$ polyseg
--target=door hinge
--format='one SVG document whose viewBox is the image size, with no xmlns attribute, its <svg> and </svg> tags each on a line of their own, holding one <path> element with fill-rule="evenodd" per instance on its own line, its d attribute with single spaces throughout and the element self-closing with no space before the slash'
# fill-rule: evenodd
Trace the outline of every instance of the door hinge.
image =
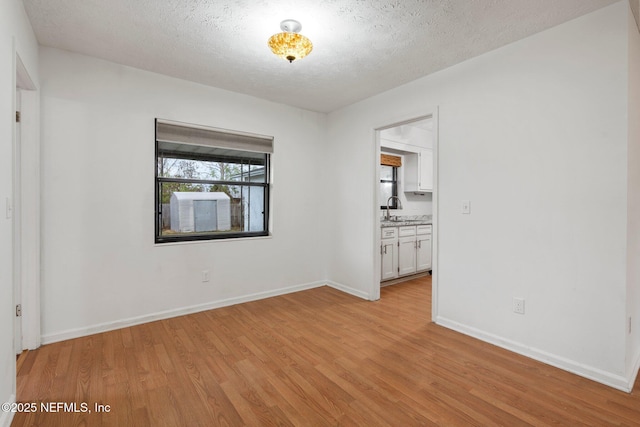
<svg viewBox="0 0 640 427">
<path fill-rule="evenodd" d="M 21 304 L 17 304 L 19 305 L 16 305 L 16 317 L 21 317 Z"/>
<path fill-rule="evenodd" d="M 16 111 L 16 122 L 19 123 L 20 123 L 21 119 L 21 115 L 20 111 Z"/>
</svg>

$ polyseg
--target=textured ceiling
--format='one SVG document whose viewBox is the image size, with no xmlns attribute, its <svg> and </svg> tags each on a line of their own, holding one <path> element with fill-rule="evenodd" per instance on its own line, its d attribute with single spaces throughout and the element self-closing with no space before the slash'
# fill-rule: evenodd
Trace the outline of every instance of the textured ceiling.
<svg viewBox="0 0 640 427">
<path fill-rule="evenodd" d="M 416 79 L 618 1 L 612 0 L 244 0 L 24 0 L 25 7 L 40 44 L 93 56 L 126 65 L 320 112 L 328 112 Z M 279 30 L 280 20 L 292 18 L 302 22 L 302 33 L 312 40 L 315 50 L 307 57 L 291 64 L 273 55 L 267 47 L 267 39 Z"/>
</svg>

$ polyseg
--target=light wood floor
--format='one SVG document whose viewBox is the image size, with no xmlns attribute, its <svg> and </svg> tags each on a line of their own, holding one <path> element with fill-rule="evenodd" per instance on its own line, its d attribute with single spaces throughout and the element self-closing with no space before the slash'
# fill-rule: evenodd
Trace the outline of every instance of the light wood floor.
<svg viewBox="0 0 640 427">
<path fill-rule="evenodd" d="M 12 426 L 243 426 L 293 425 L 298 426 L 464 426 L 522 425 L 591 426 L 640 425 L 640 382 L 629 395 L 451 331 L 430 323 L 431 277 L 382 288 L 379 302 L 367 302 L 326 287 L 133 327 L 49 345 L 28 353 L 19 365 L 17 394 L 19 402 L 86 402 L 93 411 L 95 403 L 110 405 L 110 413 L 52 413 L 16 414 Z"/>
</svg>

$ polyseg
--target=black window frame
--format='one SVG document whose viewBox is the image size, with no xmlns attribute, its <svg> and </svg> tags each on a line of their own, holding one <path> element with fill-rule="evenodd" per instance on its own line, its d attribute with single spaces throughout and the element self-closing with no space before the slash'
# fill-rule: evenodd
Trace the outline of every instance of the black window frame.
<svg viewBox="0 0 640 427">
<path fill-rule="evenodd" d="M 159 163 L 164 154 L 171 154 L 171 150 L 160 150 L 157 129 L 158 119 L 155 119 L 155 180 L 155 206 L 154 210 L 155 218 L 154 224 L 156 244 L 176 242 L 204 241 L 248 238 L 269 236 L 270 212 L 270 199 L 271 153 L 258 153 L 264 157 L 264 182 L 260 182 L 240 180 L 236 181 L 208 179 L 174 178 L 159 176 Z M 245 188 L 258 187 L 263 189 L 263 226 L 261 231 L 221 232 L 213 233 L 209 232 L 172 235 L 162 235 L 162 183 L 190 183 L 195 184 L 231 186 Z M 215 161 L 232 160 L 240 159 L 240 157 L 234 157 L 225 158 L 203 154 L 183 152 L 172 153 L 178 157 L 187 160 Z M 248 150 L 233 149 L 238 151 L 252 154 L 243 159 L 255 158 L 257 154 Z M 232 136 L 236 131 L 229 131 Z M 216 148 L 215 144 L 210 146 Z"/>
<path fill-rule="evenodd" d="M 398 197 L 398 167 L 389 165 L 380 165 L 383 166 L 392 167 L 392 171 L 393 179 L 389 180 L 380 179 L 380 184 L 391 183 L 392 185 L 392 196 Z M 398 209 L 398 199 L 393 197 L 392 202 L 389 206 L 390 209 Z M 382 201 L 385 203 L 381 208 L 382 209 L 387 210 L 386 200 Z"/>
</svg>

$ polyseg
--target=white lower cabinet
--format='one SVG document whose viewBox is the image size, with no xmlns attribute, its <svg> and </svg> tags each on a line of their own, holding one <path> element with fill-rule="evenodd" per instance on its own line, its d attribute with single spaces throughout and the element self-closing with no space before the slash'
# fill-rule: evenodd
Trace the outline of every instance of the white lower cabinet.
<svg viewBox="0 0 640 427">
<path fill-rule="evenodd" d="M 389 280 L 398 277 L 398 255 L 397 250 L 398 248 L 397 227 L 389 227 L 387 228 L 382 228 L 381 251 L 382 260 L 381 265 L 382 268 L 381 275 L 381 281 Z"/>
<path fill-rule="evenodd" d="M 417 272 L 431 270 L 432 266 L 432 231 L 431 225 L 421 225 L 417 226 L 416 237 L 417 244 L 416 253 L 416 261 L 417 265 L 416 268 Z"/>
<path fill-rule="evenodd" d="M 402 227 L 398 227 L 398 275 L 402 276 L 416 273 L 416 226 L 404 226 Z"/>
<path fill-rule="evenodd" d="M 421 272 L 431 270 L 431 225 L 412 225 L 400 227 L 386 227 L 382 229 L 382 236 L 380 250 L 382 257 L 382 270 L 381 281 L 388 280 Z"/>
<path fill-rule="evenodd" d="M 382 260 L 381 265 L 381 280 L 383 281 L 424 271 L 430 270 L 432 266 L 432 262 L 431 225 L 391 227 L 382 228 L 381 251 Z"/>
</svg>

